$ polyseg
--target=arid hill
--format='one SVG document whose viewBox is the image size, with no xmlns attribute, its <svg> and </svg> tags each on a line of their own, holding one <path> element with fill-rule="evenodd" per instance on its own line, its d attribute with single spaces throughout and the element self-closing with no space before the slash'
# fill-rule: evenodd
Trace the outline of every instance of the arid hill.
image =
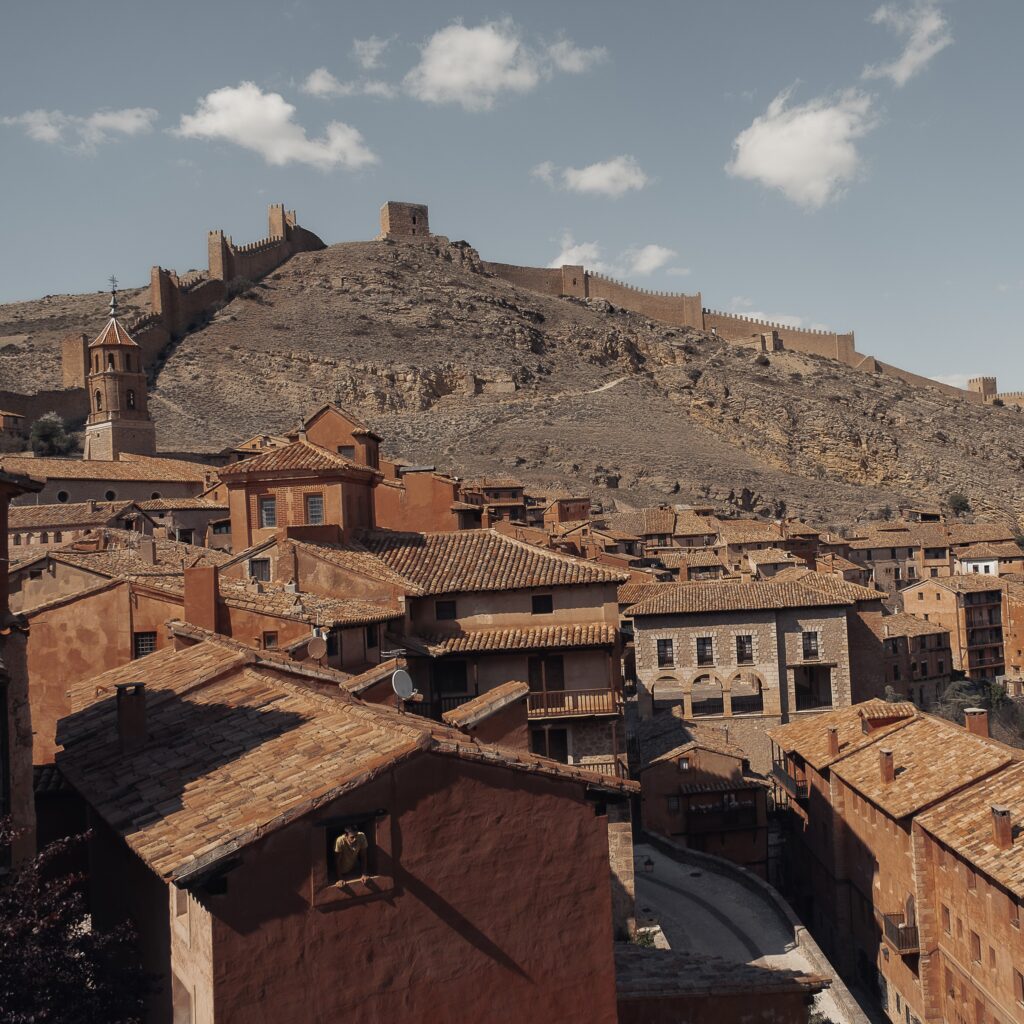
<svg viewBox="0 0 1024 1024">
<path fill-rule="evenodd" d="M 811 356 L 780 352 L 758 359 L 754 351 L 697 331 L 676 328 L 597 302 L 551 298 L 523 290 L 484 274 L 473 248 L 436 239 L 430 243 L 350 242 L 295 257 L 221 309 L 208 325 L 180 340 L 157 370 L 152 406 L 162 450 L 213 451 L 255 432 L 289 428 L 319 403 L 332 400 L 364 416 L 386 439 L 387 453 L 463 475 L 513 473 L 533 485 L 560 485 L 626 504 L 703 499 L 768 513 L 787 511 L 826 524 L 862 517 L 905 502 L 941 502 L 957 491 L 966 494 L 977 512 L 1024 518 L 1024 416 L 1011 408 L 985 407 Z M 7 306 L 0 313 L 6 331 L 14 321 Z"/>
</svg>

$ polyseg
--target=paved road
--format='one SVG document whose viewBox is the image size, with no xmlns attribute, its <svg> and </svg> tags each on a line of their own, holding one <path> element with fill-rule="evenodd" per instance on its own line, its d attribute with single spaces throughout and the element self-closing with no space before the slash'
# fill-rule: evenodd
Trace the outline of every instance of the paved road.
<svg viewBox="0 0 1024 1024">
<path fill-rule="evenodd" d="M 649 846 L 640 844 L 635 849 L 638 867 L 649 857 L 655 862 L 651 874 L 639 869 L 636 879 L 637 910 L 640 924 L 651 918 L 659 922 L 671 948 L 707 953 L 738 962 L 816 972 L 794 941 L 791 929 L 762 901 L 729 877 L 678 863 Z M 827 990 L 816 997 L 815 1006 L 836 1024 L 849 1024 L 849 1017 Z"/>
</svg>

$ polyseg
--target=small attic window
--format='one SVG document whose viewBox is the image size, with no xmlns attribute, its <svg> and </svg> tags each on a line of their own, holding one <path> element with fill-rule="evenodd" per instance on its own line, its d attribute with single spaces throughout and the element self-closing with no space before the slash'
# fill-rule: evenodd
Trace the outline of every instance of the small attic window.
<svg viewBox="0 0 1024 1024">
<path fill-rule="evenodd" d="M 679 770 L 684 771 L 688 771 L 690 768 L 690 760 L 688 756 L 683 756 L 679 758 L 678 763 Z"/>
</svg>

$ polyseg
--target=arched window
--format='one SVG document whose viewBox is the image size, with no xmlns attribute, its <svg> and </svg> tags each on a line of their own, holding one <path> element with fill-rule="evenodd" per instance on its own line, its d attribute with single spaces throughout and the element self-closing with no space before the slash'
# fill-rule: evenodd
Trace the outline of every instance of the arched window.
<svg viewBox="0 0 1024 1024">
<path fill-rule="evenodd" d="M 732 715 L 750 714 L 763 712 L 763 696 L 761 680 L 754 672 L 744 672 L 737 675 L 733 680 L 731 686 Z"/>
<path fill-rule="evenodd" d="M 40 543 L 44 544 L 49 542 L 49 536 L 47 531 L 42 531 L 40 535 Z"/>
<path fill-rule="evenodd" d="M 107 370 L 115 370 L 115 361 L 113 353 L 108 353 L 107 358 Z"/>
<path fill-rule="evenodd" d="M 132 371 L 132 367 L 131 358 L 129 354 L 125 354 L 125 369 L 130 372 Z"/>
<path fill-rule="evenodd" d="M 722 692 L 722 685 L 718 679 L 709 675 L 703 675 L 694 680 L 692 688 L 693 717 L 724 714 L 724 702 Z"/>
<path fill-rule="evenodd" d="M 160 492 L 154 492 L 150 495 L 152 500 L 157 500 L 161 498 L 161 496 Z"/>
<path fill-rule="evenodd" d="M 62 531 L 54 531 L 53 538 L 54 542 L 59 543 L 62 541 Z"/>
<path fill-rule="evenodd" d="M 126 393 L 126 400 L 128 409 L 135 409 L 135 393 L 133 389 L 128 389 Z"/>
<path fill-rule="evenodd" d="M 13 534 L 13 546 L 20 546 L 22 542 L 20 534 Z"/>
<path fill-rule="evenodd" d="M 96 411 L 102 411 L 102 397 L 101 393 L 98 389 L 95 393 L 95 407 Z"/>
</svg>

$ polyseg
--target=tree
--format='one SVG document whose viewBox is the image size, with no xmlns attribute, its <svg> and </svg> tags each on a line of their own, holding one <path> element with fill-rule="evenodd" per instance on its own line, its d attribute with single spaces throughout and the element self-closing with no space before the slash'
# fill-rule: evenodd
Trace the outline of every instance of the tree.
<svg viewBox="0 0 1024 1024">
<path fill-rule="evenodd" d="M 971 512 L 971 507 L 969 499 L 963 492 L 951 492 L 947 499 L 948 506 L 953 513 L 958 516 Z"/>
<path fill-rule="evenodd" d="M 39 457 L 59 456 L 67 454 L 77 447 L 74 437 L 67 432 L 63 419 L 55 412 L 48 412 L 34 421 L 30 433 L 30 444 L 35 455 Z"/>
<path fill-rule="evenodd" d="M 65 866 L 70 852 L 88 838 L 84 835 L 52 842 L 32 860 L 13 869 L 0 886 L 0 1019 L 9 1024 L 136 1024 L 142 1020 L 143 998 L 150 984 L 138 964 L 132 927 L 126 924 L 107 932 L 92 927 L 86 906 L 82 876 L 70 873 Z M 9 820 L 0 820 L 0 849 L 9 844 L 14 835 Z"/>
</svg>

